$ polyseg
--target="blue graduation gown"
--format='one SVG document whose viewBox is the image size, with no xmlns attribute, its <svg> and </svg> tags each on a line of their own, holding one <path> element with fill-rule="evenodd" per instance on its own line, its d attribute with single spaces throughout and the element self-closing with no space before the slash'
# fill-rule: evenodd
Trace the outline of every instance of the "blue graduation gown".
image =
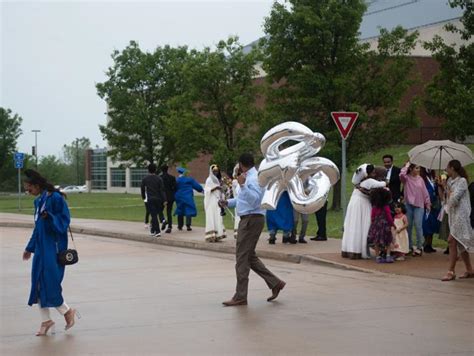
<svg viewBox="0 0 474 356">
<path fill-rule="evenodd" d="M 175 195 L 176 207 L 174 215 L 195 217 L 197 214 L 197 212 L 193 196 L 193 189 L 199 192 L 203 192 L 203 188 L 195 179 L 191 177 L 182 176 L 177 178 L 176 183 L 176 191 Z"/>
<path fill-rule="evenodd" d="M 57 251 L 67 250 L 68 240 L 67 232 L 70 221 L 69 209 L 63 196 L 59 192 L 54 192 L 48 195 L 45 190 L 41 196 L 35 199 L 35 218 L 36 218 L 34 230 L 25 250 L 34 253 L 32 264 L 31 279 L 31 290 L 28 305 L 38 304 L 38 297 L 41 303 L 41 307 L 57 307 L 63 304 L 62 290 L 61 283 L 63 279 L 65 270 L 64 266 L 59 265 L 57 261 Z M 48 215 L 46 219 L 41 218 L 40 211 L 43 206 Z"/>
<path fill-rule="evenodd" d="M 288 231 L 292 231 L 294 224 L 293 211 L 293 207 L 291 201 L 287 192 L 285 190 L 282 194 L 277 204 L 277 208 L 274 210 L 268 210 L 266 213 L 266 217 L 267 227 L 269 231 L 271 230 L 278 231 L 276 230 Z"/>
</svg>

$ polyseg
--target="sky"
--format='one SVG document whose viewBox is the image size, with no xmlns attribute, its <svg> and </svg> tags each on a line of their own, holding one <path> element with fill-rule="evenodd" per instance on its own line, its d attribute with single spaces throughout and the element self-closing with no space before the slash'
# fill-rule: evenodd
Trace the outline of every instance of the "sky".
<svg viewBox="0 0 474 356">
<path fill-rule="evenodd" d="M 206 46 L 212 46 L 231 35 L 239 35 L 242 44 L 248 44 L 263 35 L 263 21 L 270 11 L 273 0 L 225 0 L 203 1 L 194 0 L 152 1 L 40 1 L 10 1 L 0 0 L 0 84 L 0 106 L 11 110 L 23 118 L 22 129 L 23 133 L 18 140 L 18 151 L 30 153 L 35 141 L 35 135 L 31 130 L 42 130 L 38 135 L 38 156 L 51 155 L 62 156 L 62 145 L 72 143 L 76 137 L 88 137 L 93 146 L 106 147 L 98 126 L 105 123 L 105 102 L 97 96 L 95 84 L 106 80 L 105 72 L 112 63 L 110 55 L 114 49 L 123 50 L 131 40 L 137 41 L 142 49 L 151 51 L 158 46 L 169 44 L 173 46 L 184 45 L 200 49 Z"/>
<path fill-rule="evenodd" d="M 246 45 L 263 36 L 263 19 L 269 15 L 274 0 L 181 0 L 113 1 L 109 0 L 93 1 L 69 0 L 43 1 L 0 0 L 0 106 L 11 110 L 23 117 L 22 134 L 18 141 L 18 151 L 30 153 L 36 137 L 30 130 L 42 130 L 38 135 L 38 154 L 61 156 L 63 144 L 71 144 L 77 137 L 88 137 L 93 146 L 106 147 L 98 126 L 105 123 L 105 102 L 97 96 L 95 84 L 106 80 L 105 71 L 112 65 L 111 52 L 124 49 L 131 40 L 137 41 L 142 49 L 150 51 L 167 44 L 174 46 L 183 45 L 199 49 L 208 46 L 213 46 L 230 35 L 239 35 L 242 44 Z M 407 28 L 430 24 L 460 16 L 461 10 L 449 8 L 446 0 L 372 0 L 360 28 L 361 38 L 367 38 L 378 34 L 380 27 L 392 28 L 399 24 Z"/>
</svg>

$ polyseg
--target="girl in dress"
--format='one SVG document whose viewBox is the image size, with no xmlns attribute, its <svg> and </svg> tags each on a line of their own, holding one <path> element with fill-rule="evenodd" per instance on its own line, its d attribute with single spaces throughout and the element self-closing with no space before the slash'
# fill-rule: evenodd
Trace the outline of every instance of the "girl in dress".
<svg viewBox="0 0 474 356">
<path fill-rule="evenodd" d="M 32 235 L 23 253 L 23 260 L 27 261 L 33 256 L 31 279 L 31 287 L 28 305 L 38 304 L 42 322 L 36 336 L 46 336 L 50 330 L 54 334 L 55 323 L 50 316 L 50 309 L 55 308 L 65 319 L 66 324 L 65 330 L 70 329 L 75 323 L 76 310 L 67 305 L 62 294 L 62 283 L 65 271 L 65 266 L 58 264 L 57 255 L 59 251 L 67 250 L 68 240 L 68 230 L 70 222 L 70 215 L 64 194 L 60 192 L 39 173 L 28 168 L 25 172 L 26 178 L 24 184 L 25 190 L 36 197 L 34 202 L 35 210 L 34 219 L 35 223 Z"/>
<path fill-rule="evenodd" d="M 371 216 L 371 223 L 368 234 L 368 244 L 374 248 L 376 253 L 376 263 L 393 263 L 394 261 L 390 254 L 391 246 L 393 242 L 392 227 L 395 227 L 391 214 L 389 204 L 391 200 L 391 192 L 386 188 L 379 188 L 371 190 L 370 194 L 370 201 L 372 205 Z"/>
<path fill-rule="evenodd" d="M 359 259 L 363 258 L 365 259 L 370 258 L 370 253 L 367 246 L 367 237 L 371 222 L 371 204 L 367 192 L 374 188 L 386 187 L 386 182 L 374 179 L 380 170 L 376 170 L 374 166 L 370 164 L 364 164 L 359 166 L 353 176 L 352 181 L 355 187 L 349 202 L 344 223 L 344 230 L 342 242 L 342 249 L 341 254 L 343 258 Z"/>
<path fill-rule="evenodd" d="M 394 205 L 395 214 L 394 219 L 395 230 L 394 235 L 393 251 L 396 257 L 395 258 L 396 261 L 401 261 L 405 260 L 405 256 L 409 251 L 409 244 L 407 228 L 408 226 L 408 221 L 406 216 L 404 207 L 402 203 L 397 202 Z"/>
</svg>

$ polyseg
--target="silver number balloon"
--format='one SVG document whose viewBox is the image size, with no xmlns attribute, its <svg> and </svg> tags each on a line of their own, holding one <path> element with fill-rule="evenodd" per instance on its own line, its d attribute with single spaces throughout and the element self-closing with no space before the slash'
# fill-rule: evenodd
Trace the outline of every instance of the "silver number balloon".
<svg viewBox="0 0 474 356">
<path fill-rule="evenodd" d="M 315 156 L 324 146 L 326 140 L 322 134 L 314 132 L 304 125 L 297 122 L 285 122 L 274 127 L 265 134 L 261 140 L 261 151 L 265 158 L 260 164 L 258 174 L 259 184 L 266 189 L 262 202 L 262 209 L 274 210 L 282 193 L 288 191 L 294 209 L 301 213 L 307 214 L 315 212 L 324 206 L 331 187 L 340 179 L 339 170 L 333 162 L 325 158 Z M 299 143 L 288 146 L 293 140 Z"/>
</svg>

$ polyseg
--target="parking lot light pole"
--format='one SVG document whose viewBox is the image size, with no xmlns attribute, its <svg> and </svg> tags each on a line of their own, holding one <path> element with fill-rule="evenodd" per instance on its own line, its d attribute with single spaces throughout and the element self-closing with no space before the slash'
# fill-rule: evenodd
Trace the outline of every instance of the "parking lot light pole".
<svg viewBox="0 0 474 356">
<path fill-rule="evenodd" d="M 35 159 L 36 169 L 38 169 L 38 156 L 37 139 L 37 133 L 41 132 L 41 130 L 32 130 L 30 131 L 35 133 Z"/>
</svg>

